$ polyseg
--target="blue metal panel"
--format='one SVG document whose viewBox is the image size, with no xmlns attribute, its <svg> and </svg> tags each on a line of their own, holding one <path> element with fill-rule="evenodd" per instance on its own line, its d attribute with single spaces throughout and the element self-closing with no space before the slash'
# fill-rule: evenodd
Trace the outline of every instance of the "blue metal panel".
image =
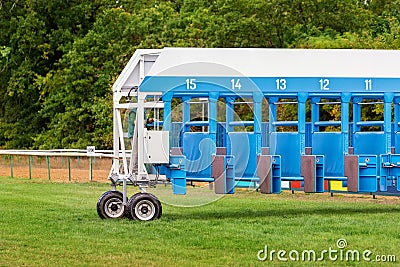
<svg viewBox="0 0 400 267">
<path fill-rule="evenodd" d="M 182 131 L 183 123 L 181 122 L 174 122 L 172 123 L 171 136 L 172 140 L 171 143 L 171 147 L 182 147 L 182 136 L 183 132 Z M 217 147 L 226 147 L 226 131 L 225 127 L 226 123 L 222 122 L 218 122 L 217 125 Z"/>
<path fill-rule="evenodd" d="M 270 149 L 270 155 L 281 155 L 281 163 L 282 175 L 283 177 L 292 176 L 296 177 L 300 176 L 300 138 L 298 132 L 275 132 L 271 134 L 270 139 L 271 144 Z"/>
<path fill-rule="evenodd" d="M 315 175 L 316 179 L 315 184 L 316 192 L 319 193 L 323 193 L 324 191 L 324 175 L 325 171 L 324 162 L 324 156 L 315 156 L 315 166 L 316 164 Z"/>
<path fill-rule="evenodd" d="M 343 144 L 342 148 L 344 153 L 348 155 L 349 141 L 349 135 L 350 137 L 349 130 L 349 103 L 351 99 L 351 93 L 346 92 L 342 92 L 341 95 L 341 129 Z"/>
<path fill-rule="evenodd" d="M 373 154 L 378 155 L 387 153 L 386 152 L 385 145 L 385 136 L 383 132 L 358 132 L 353 134 L 353 140 L 354 154 Z"/>
<path fill-rule="evenodd" d="M 163 95 L 164 109 L 164 113 L 165 115 L 163 119 L 163 130 L 168 131 L 170 131 L 171 123 L 171 107 L 172 95 L 171 93 L 167 93 Z"/>
<path fill-rule="evenodd" d="M 339 176 L 339 177 L 344 175 L 344 161 L 343 140 L 342 136 L 340 132 L 317 132 L 312 134 L 312 142 L 313 146 L 312 150 L 313 154 L 320 155 L 324 155 L 325 171 L 325 176 Z"/>
<path fill-rule="evenodd" d="M 235 181 L 235 158 L 232 156 L 225 156 L 226 165 L 225 180 L 225 190 L 227 194 L 232 194 L 234 193 Z"/>
<path fill-rule="evenodd" d="M 353 123 L 349 123 L 349 135 L 350 133 L 349 140 L 349 147 L 352 147 L 353 145 L 353 137 L 352 133 L 355 131 L 353 130 L 354 126 Z"/>
<path fill-rule="evenodd" d="M 377 192 L 378 188 L 378 182 L 377 177 L 378 173 L 377 162 L 377 156 L 375 155 L 361 155 L 358 157 L 359 165 L 359 183 L 358 181 L 359 192 Z"/>
<path fill-rule="evenodd" d="M 268 122 L 264 122 L 261 124 L 262 140 L 262 147 L 269 147 L 269 140 L 268 136 L 269 130 L 269 124 Z"/>
<path fill-rule="evenodd" d="M 229 137 L 231 145 L 231 153 L 235 158 L 235 175 L 237 178 L 246 177 L 255 177 L 256 175 L 257 154 L 256 153 L 255 143 L 256 141 L 254 133 L 238 132 L 229 132 Z"/>
<path fill-rule="evenodd" d="M 400 153 L 400 131 L 398 134 L 396 131 L 395 135 L 395 139 L 394 137 L 395 141 L 395 151 L 396 153 Z"/>
<path fill-rule="evenodd" d="M 217 141 L 216 143 L 217 147 L 226 147 L 226 123 L 218 122 L 217 125 Z"/>
<path fill-rule="evenodd" d="M 282 175 L 281 164 L 281 158 L 279 155 L 276 155 L 272 156 L 272 161 L 271 165 L 272 173 L 272 193 L 281 193 L 281 186 L 282 184 L 281 179 Z"/>
<path fill-rule="evenodd" d="M 396 136 L 394 123 L 392 123 L 391 126 L 391 146 L 394 147 L 395 147 L 396 140 L 395 142 L 395 140 Z"/>
<path fill-rule="evenodd" d="M 190 127 L 188 123 L 189 121 L 190 123 L 190 102 L 191 98 L 186 96 L 182 98 L 183 103 L 182 104 L 182 114 L 183 128 L 183 132 L 190 132 Z"/>
<path fill-rule="evenodd" d="M 172 123 L 171 138 L 172 138 L 171 147 L 182 147 L 181 137 L 183 124 L 182 122 L 174 122 Z"/>
<path fill-rule="evenodd" d="M 171 154 L 170 159 L 170 163 L 169 170 L 167 173 L 167 177 L 170 178 L 172 185 L 172 189 L 174 194 L 186 194 L 186 176 L 185 161 L 186 161 L 184 156 L 172 156 Z"/>
<path fill-rule="evenodd" d="M 380 156 L 380 188 L 379 188 L 381 192 L 400 193 L 400 154 L 387 154 Z"/>
<path fill-rule="evenodd" d="M 385 93 L 384 96 L 384 125 L 383 129 L 385 136 L 385 146 L 386 152 L 384 153 L 391 153 L 391 146 L 392 142 L 391 137 L 392 137 L 391 132 L 392 111 L 392 103 L 394 98 L 394 94 L 395 93 L 391 92 L 389 93 Z"/>
<path fill-rule="evenodd" d="M 400 124 L 399 126 L 400 120 L 400 99 L 399 97 L 395 97 L 394 100 L 394 121 L 392 131 L 392 135 L 396 135 L 394 136 L 392 136 L 392 143 L 394 140 L 395 153 L 400 153 L 400 136 L 399 138 L 400 132 Z"/>
<path fill-rule="evenodd" d="M 209 133 L 197 132 L 188 132 L 183 134 L 183 153 L 186 157 L 186 161 L 187 177 L 211 177 L 211 171 L 212 155 L 216 149 L 215 144 L 211 138 Z"/>
<path fill-rule="evenodd" d="M 298 94 L 298 98 L 297 96 L 298 102 L 298 133 L 300 140 L 299 149 L 300 154 L 305 154 L 306 141 L 306 102 L 308 97 L 308 93 L 302 92 Z"/>
<path fill-rule="evenodd" d="M 208 131 L 210 135 L 209 137 L 213 142 L 214 146 L 212 147 L 215 148 L 217 143 L 217 104 L 219 93 L 210 91 L 209 94 L 209 116 L 208 120 L 209 122 L 209 126 Z M 216 153 L 215 149 L 214 151 L 211 151 L 211 155 Z"/>
<path fill-rule="evenodd" d="M 311 147 L 312 145 L 311 130 L 312 132 L 312 125 L 309 121 L 307 124 L 306 122 L 306 133 L 305 146 L 307 147 Z"/>
<path fill-rule="evenodd" d="M 262 154 L 261 153 L 262 141 L 261 132 L 262 112 L 262 103 L 263 95 L 259 92 L 255 93 L 253 93 L 253 111 L 254 121 L 253 126 L 254 124 L 254 130 L 253 130 L 255 137 L 255 151 L 256 155 Z"/>
</svg>

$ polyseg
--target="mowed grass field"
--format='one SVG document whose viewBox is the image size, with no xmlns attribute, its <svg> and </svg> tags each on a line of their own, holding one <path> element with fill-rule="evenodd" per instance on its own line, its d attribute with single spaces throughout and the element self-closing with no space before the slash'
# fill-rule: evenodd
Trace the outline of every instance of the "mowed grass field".
<svg viewBox="0 0 400 267">
<path fill-rule="evenodd" d="M 378 262 L 368 262 L 362 259 L 362 254 L 360 261 L 350 261 L 340 260 L 340 250 L 337 245 L 338 239 L 345 239 L 348 245 L 341 251 L 356 250 L 361 253 L 366 250 L 370 250 L 369 259 L 374 260 L 376 255 L 396 255 L 396 262 L 378 264 L 391 266 L 400 265 L 400 199 L 391 197 L 379 197 L 373 200 L 371 196 L 352 195 L 306 194 L 285 192 L 279 195 L 263 195 L 254 191 L 240 190 L 235 194 L 224 197 L 209 204 L 190 208 L 163 204 L 163 215 L 160 220 L 148 222 L 131 221 L 127 219 L 113 220 L 101 220 L 96 213 L 96 203 L 99 196 L 109 189 L 109 185 L 100 183 L 65 183 L 0 177 L 0 266 L 268 266 L 272 265 L 289 266 L 345 266 L 375 266 Z M 320 261 L 301 260 L 301 253 L 305 250 L 315 250 L 319 259 L 321 251 L 331 249 L 339 252 L 337 261 L 330 260 L 328 254 L 324 254 L 324 260 Z M 271 260 L 260 261 L 256 255 L 263 256 L 266 245 L 269 253 L 273 250 L 285 250 L 287 262 L 278 260 L 276 252 Z M 299 262 L 289 259 L 289 252 L 295 250 L 300 253 Z"/>
</svg>

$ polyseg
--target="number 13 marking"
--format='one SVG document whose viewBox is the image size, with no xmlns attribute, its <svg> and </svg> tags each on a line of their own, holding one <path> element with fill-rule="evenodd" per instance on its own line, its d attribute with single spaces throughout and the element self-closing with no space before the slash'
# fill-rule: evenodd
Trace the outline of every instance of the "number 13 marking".
<svg viewBox="0 0 400 267">
<path fill-rule="evenodd" d="M 276 89 L 279 90 L 285 90 L 287 88 L 286 79 L 276 79 Z"/>
</svg>

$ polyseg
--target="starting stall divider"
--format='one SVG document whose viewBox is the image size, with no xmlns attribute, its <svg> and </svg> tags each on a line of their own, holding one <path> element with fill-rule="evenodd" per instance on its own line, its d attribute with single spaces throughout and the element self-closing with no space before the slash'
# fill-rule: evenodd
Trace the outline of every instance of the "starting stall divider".
<svg viewBox="0 0 400 267">
<path fill-rule="evenodd" d="M 344 192 L 400 195 L 400 145 L 400 51 L 360 50 L 237 49 L 164 48 L 159 50 L 137 50 L 113 86 L 114 94 L 114 163 L 109 175 L 114 193 L 117 185 L 125 185 L 121 194 L 122 207 L 134 212 L 138 204 L 133 200 L 126 201 L 126 185 L 137 185 L 144 193 L 147 187 L 156 185 L 164 177 L 163 182 L 171 182 L 173 194 L 186 194 L 187 183 L 200 182 L 213 183 L 216 194 L 232 194 L 238 186 L 252 186 L 267 194 L 280 193 L 283 188 L 315 193 L 340 191 Z M 363 108 L 368 105 L 383 105 L 383 119 L 378 121 L 363 121 Z M 321 108 L 325 105 L 340 105 L 340 120 L 321 121 Z M 297 105 L 297 121 L 279 120 L 280 112 L 278 106 L 288 104 Z M 123 130 L 122 114 L 135 111 L 136 116 L 135 131 L 127 135 Z M 247 105 L 250 111 L 245 120 L 240 120 L 235 112 L 236 105 Z M 201 114 L 194 118 L 192 114 L 198 112 L 193 106 L 200 103 L 203 109 Z M 140 220 L 154 219 L 156 212 L 149 216 L 147 211 Z M 126 135 L 130 137 L 131 153 L 126 146 Z M 155 121 L 143 123 L 149 116 L 155 117 Z M 167 132 L 163 134 L 148 135 L 152 131 Z M 100 207 L 108 196 L 103 195 L 99 202 Z M 180 129 L 176 128 L 177 118 L 181 120 Z M 146 204 L 142 211 L 151 208 Z M 137 211 L 130 216 L 137 218 Z"/>
</svg>

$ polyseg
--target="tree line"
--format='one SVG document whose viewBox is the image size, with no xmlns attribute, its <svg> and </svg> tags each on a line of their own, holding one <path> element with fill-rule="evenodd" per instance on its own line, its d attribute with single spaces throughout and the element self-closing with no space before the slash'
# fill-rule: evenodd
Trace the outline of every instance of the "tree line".
<svg viewBox="0 0 400 267">
<path fill-rule="evenodd" d="M 0 148 L 50 149 L 55 148 L 83 148 L 90 145 L 106 149 L 112 147 L 112 97 L 111 86 L 135 50 L 141 48 L 184 47 L 257 47 L 280 48 L 350 48 L 373 49 L 400 49 L 400 0 L 329 0 L 319 1 L 283 0 L 169 0 L 95 0 L 91 1 L 75 0 L 0 0 Z M 379 115 L 380 110 L 371 110 L 371 116 Z M 335 108 L 326 112 L 335 117 Z"/>
</svg>

